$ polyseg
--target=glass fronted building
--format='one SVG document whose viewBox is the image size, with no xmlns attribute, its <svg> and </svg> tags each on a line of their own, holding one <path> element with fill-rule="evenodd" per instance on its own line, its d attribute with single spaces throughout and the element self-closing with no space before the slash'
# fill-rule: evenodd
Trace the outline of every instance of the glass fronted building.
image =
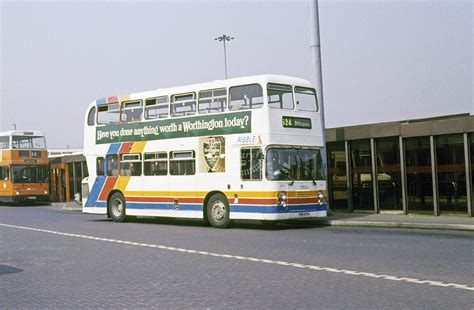
<svg viewBox="0 0 474 310">
<path fill-rule="evenodd" d="M 333 210 L 381 212 L 440 214 L 450 214 L 473 217 L 474 149 L 474 116 L 467 114 L 435 118 L 327 129 L 328 182 L 329 186 L 330 205 Z"/>
<path fill-rule="evenodd" d="M 70 154 L 64 154 L 60 153 L 55 155 L 50 154 L 49 158 L 50 172 L 50 194 L 52 202 L 65 202 L 74 201 L 77 196 L 82 197 L 82 190 L 81 183 L 82 179 L 88 176 L 86 160 L 82 153 Z"/>
</svg>

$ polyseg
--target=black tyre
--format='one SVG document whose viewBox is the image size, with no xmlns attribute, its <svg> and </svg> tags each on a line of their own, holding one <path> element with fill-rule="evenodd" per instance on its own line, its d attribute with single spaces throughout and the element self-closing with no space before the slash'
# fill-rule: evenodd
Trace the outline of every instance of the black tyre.
<svg viewBox="0 0 474 310">
<path fill-rule="evenodd" d="M 226 228 L 230 223 L 230 213 L 228 201 L 224 195 L 220 194 L 214 194 L 209 200 L 206 207 L 207 217 L 210 224 L 215 228 Z"/>
<path fill-rule="evenodd" d="M 124 222 L 126 218 L 126 204 L 124 196 L 120 193 L 118 192 L 113 194 L 110 198 L 108 202 L 108 211 L 110 216 L 114 222 Z"/>
</svg>

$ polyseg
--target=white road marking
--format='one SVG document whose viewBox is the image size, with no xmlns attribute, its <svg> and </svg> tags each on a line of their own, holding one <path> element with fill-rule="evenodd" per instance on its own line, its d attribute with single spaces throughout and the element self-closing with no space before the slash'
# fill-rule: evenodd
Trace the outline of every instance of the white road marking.
<svg viewBox="0 0 474 310">
<path fill-rule="evenodd" d="M 235 259 L 262 263 L 279 265 L 312 270 L 338 273 L 355 276 L 360 276 L 380 279 L 394 281 L 421 284 L 449 288 L 461 289 L 470 291 L 474 291 L 474 287 L 462 284 L 452 283 L 447 283 L 429 280 L 422 280 L 413 278 L 399 277 L 391 275 L 379 274 L 340 269 L 295 263 L 250 257 L 241 256 L 185 249 L 167 246 L 134 242 L 122 240 L 103 238 L 85 235 L 75 234 L 49 230 L 0 223 L 0 226 L 11 228 L 33 231 L 46 233 L 70 237 L 94 240 L 106 242 L 130 245 L 142 247 L 156 248 L 164 250 L 186 253 L 225 258 L 230 259 Z"/>
</svg>

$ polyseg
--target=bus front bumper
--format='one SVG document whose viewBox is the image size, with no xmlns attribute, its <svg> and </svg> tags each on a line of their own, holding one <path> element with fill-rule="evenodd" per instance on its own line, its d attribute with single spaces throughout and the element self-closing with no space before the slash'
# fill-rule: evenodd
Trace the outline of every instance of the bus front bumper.
<svg viewBox="0 0 474 310">
<path fill-rule="evenodd" d="M 50 202 L 50 198 L 49 195 L 28 195 L 22 196 L 24 195 L 19 195 L 17 196 L 0 196 L 0 202 L 13 203 L 35 202 Z"/>
</svg>

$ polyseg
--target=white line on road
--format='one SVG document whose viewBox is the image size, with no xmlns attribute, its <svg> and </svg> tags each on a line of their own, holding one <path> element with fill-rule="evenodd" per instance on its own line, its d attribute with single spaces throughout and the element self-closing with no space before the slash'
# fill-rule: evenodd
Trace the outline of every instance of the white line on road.
<svg viewBox="0 0 474 310">
<path fill-rule="evenodd" d="M 172 251 L 209 256 L 249 261 L 262 263 L 279 265 L 305 269 L 330 272 L 356 276 L 360 276 L 379 279 L 411 283 L 421 284 L 474 291 L 474 287 L 466 285 L 453 283 L 447 283 L 429 280 L 422 280 L 413 278 L 399 277 L 391 275 L 379 274 L 340 269 L 295 263 L 265 259 L 217 253 L 202 251 L 192 250 L 161 245 L 149 244 L 113 239 L 103 238 L 85 235 L 75 234 L 48 230 L 0 223 L 0 226 L 52 234 L 70 237 L 86 239 L 106 242 L 130 245 L 142 247 L 155 248 Z"/>
</svg>

